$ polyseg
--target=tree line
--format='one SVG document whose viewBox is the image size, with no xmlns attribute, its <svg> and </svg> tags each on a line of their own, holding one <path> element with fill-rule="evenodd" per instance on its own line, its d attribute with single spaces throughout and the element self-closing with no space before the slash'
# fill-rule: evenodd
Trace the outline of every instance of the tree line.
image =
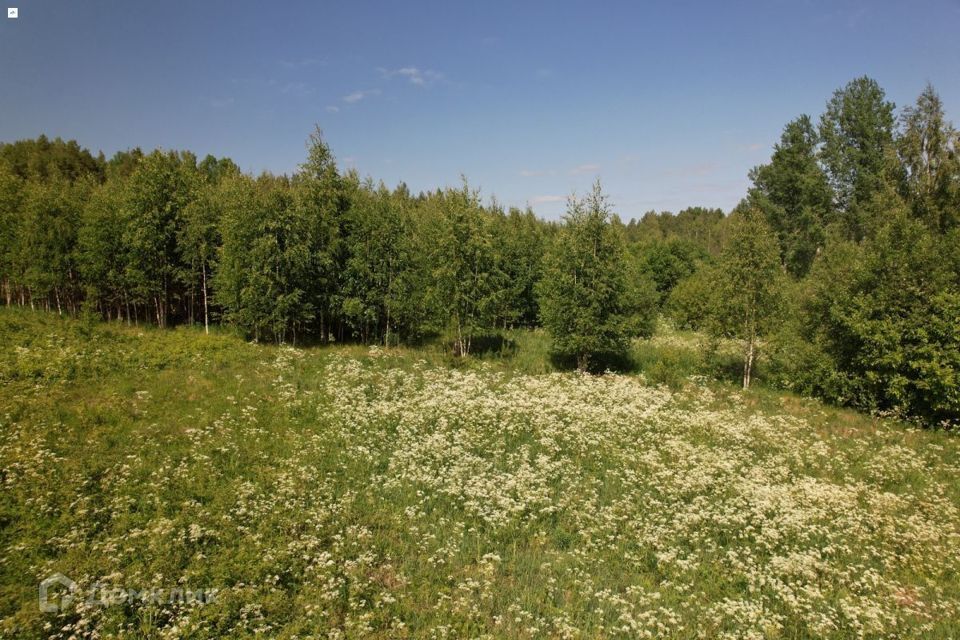
<svg viewBox="0 0 960 640">
<path fill-rule="evenodd" d="M 469 355 L 479 338 L 503 329 L 542 326 L 550 332 L 555 356 L 581 369 L 595 369 L 628 352 L 631 338 L 651 335 L 658 313 L 679 326 L 738 341 L 743 353 L 743 386 L 749 385 L 761 354 L 767 382 L 865 409 L 920 417 L 929 423 L 950 423 L 960 414 L 960 143 L 932 86 L 899 114 L 876 82 L 864 76 L 834 92 L 818 122 L 806 114 L 787 124 L 769 162 L 751 170 L 752 189 L 731 213 L 696 206 L 678 213 L 652 212 L 622 224 L 598 186 L 582 198 L 571 197 L 562 223 L 541 221 L 530 210 L 504 209 L 494 200 L 486 203 L 468 184 L 413 195 L 403 183 L 393 188 L 339 169 L 318 130 L 309 139 L 305 161 L 293 175 L 246 175 L 230 160 L 175 151 L 123 151 L 108 160 L 71 142 L 41 138 L 0 145 L 0 275 L 5 303 L 128 323 L 230 325 L 254 340 L 413 344 L 430 335 L 445 335 L 456 354 Z"/>
</svg>

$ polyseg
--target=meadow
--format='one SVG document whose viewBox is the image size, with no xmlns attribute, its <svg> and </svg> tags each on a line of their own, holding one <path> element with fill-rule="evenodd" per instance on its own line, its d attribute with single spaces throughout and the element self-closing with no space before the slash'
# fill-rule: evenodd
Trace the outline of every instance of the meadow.
<svg viewBox="0 0 960 640">
<path fill-rule="evenodd" d="M 948 638 L 960 636 L 960 447 L 954 435 L 869 416 L 758 387 L 748 391 L 696 374 L 697 342 L 690 334 L 666 334 L 634 344 L 635 372 L 596 376 L 554 371 L 539 333 L 528 332 L 478 356 L 456 360 L 439 347 L 415 349 L 344 346 L 296 348 L 252 344 L 222 330 L 156 329 L 74 320 L 16 309 L 0 309 L 0 637 L 13 638 L 822 638 Z M 38 608 L 38 583 L 55 573 L 67 576 L 77 589 L 54 613 Z M 214 590 L 206 601 L 169 595 L 175 591 Z"/>
</svg>

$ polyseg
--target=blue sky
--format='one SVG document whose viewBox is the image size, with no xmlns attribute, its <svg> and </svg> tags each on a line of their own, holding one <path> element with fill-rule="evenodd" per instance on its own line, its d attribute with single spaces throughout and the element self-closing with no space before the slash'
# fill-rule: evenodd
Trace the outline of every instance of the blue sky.
<svg viewBox="0 0 960 640">
<path fill-rule="evenodd" d="M 582 193 L 599 176 L 618 213 L 626 219 L 651 209 L 676 211 L 690 204 L 731 208 L 745 193 L 749 168 L 766 161 L 784 123 L 803 112 L 818 117 L 833 90 L 859 74 L 875 77 L 899 106 L 912 102 L 928 80 L 940 91 L 950 118 L 960 121 L 960 0 L 901 2 L 858 1 L 672 2 L 322 2 L 6 0 L 19 8 L 20 19 L 0 22 L 0 141 L 46 134 L 70 138 L 107 155 L 132 146 L 174 148 L 231 157 L 247 171 L 292 172 L 305 155 L 305 139 L 318 123 L 341 164 L 392 185 L 403 179 L 414 191 L 459 183 L 461 173 L 485 195 L 508 205 L 531 205 L 542 217 L 557 218 L 570 192 Z"/>
</svg>

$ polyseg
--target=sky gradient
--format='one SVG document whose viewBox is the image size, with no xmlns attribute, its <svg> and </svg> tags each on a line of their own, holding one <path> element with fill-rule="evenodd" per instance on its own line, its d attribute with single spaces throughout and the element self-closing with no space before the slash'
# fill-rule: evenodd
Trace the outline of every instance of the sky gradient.
<svg viewBox="0 0 960 640">
<path fill-rule="evenodd" d="M 749 168 L 766 161 L 785 123 L 803 112 L 818 118 L 833 90 L 860 74 L 875 78 L 899 107 L 913 101 L 929 80 L 941 94 L 950 120 L 960 121 L 960 1 L 874 2 L 485 2 L 131 2 L 9 0 L 21 17 L 0 22 L 0 141 L 47 135 L 74 139 L 108 155 L 129 147 L 180 149 L 231 157 L 247 172 L 291 173 L 305 157 L 305 142 L 315 124 L 321 127 L 341 167 L 352 167 L 392 186 L 403 180 L 415 191 L 460 183 L 461 173 L 488 198 L 494 195 L 505 206 L 530 206 L 544 218 L 559 218 L 569 193 L 583 193 L 598 176 L 622 219 L 653 209 L 674 211 L 695 205 L 731 208 L 746 193 Z"/>
</svg>

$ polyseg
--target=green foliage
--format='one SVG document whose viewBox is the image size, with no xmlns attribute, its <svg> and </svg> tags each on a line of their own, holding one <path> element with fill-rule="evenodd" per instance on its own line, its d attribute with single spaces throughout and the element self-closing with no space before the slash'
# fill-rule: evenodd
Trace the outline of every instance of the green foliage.
<svg viewBox="0 0 960 640">
<path fill-rule="evenodd" d="M 708 255 L 714 256 L 718 255 L 723 245 L 725 236 L 724 224 L 724 213 L 721 209 L 698 207 L 688 207 L 675 215 L 669 212 L 647 212 L 639 221 L 632 219 L 627 223 L 625 230 L 627 239 L 632 242 L 657 242 L 678 240 L 693 244 Z"/>
<path fill-rule="evenodd" d="M 414 248 L 410 238 L 411 225 L 406 204 L 382 185 L 374 189 L 371 183 L 355 184 L 346 225 L 346 261 L 341 280 L 342 310 L 354 336 L 365 342 L 380 341 L 391 344 L 391 334 L 409 336 L 416 332 L 417 319 L 408 303 L 416 294 L 409 275 L 414 266 Z"/>
<path fill-rule="evenodd" d="M 503 275 L 504 291 L 497 323 L 510 327 L 532 327 L 537 325 L 539 318 L 539 309 L 535 288 L 542 275 L 542 262 L 546 239 L 546 229 L 530 209 L 523 211 L 511 209 L 507 215 L 498 214 L 495 220 L 495 235 L 500 241 L 498 261 Z"/>
<path fill-rule="evenodd" d="M 630 338 L 651 333 L 657 296 L 655 288 L 626 257 L 623 239 L 618 229 L 611 225 L 609 208 L 597 182 L 591 194 L 580 200 L 571 198 L 563 226 L 545 257 L 544 276 L 539 285 L 541 315 L 544 325 L 551 332 L 554 353 L 561 357 L 574 358 L 578 370 L 585 371 L 602 358 L 625 354 Z"/>
<path fill-rule="evenodd" d="M 158 326 L 167 326 L 172 306 L 182 304 L 177 284 L 181 277 L 181 265 L 177 242 L 183 222 L 184 211 L 194 196 L 197 185 L 194 158 L 190 155 L 155 151 L 142 159 L 125 184 L 123 207 L 131 219 L 124 229 L 122 238 L 129 257 L 126 267 L 126 276 L 135 298 L 141 302 L 153 304 Z"/>
<path fill-rule="evenodd" d="M 694 274 L 680 281 L 671 292 L 666 304 L 666 311 L 678 328 L 697 331 L 704 329 L 712 308 L 712 297 L 714 293 L 714 283 L 718 278 L 716 266 L 704 263 Z"/>
<path fill-rule="evenodd" d="M 776 321 L 781 302 L 782 274 L 776 238 L 761 211 L 745 207 L 734 214 L 729 243 L 722 253 L 716 268 L 711 271 L 709 305 L 704 324 L 708 333 L 716 338 L 727 338 L 743 342 L 743 388 L 749 387 L 760 338 L 770 332 Z"/>
<path fill-rule="evenodd" d="M 341 315 L 343 299 L 341 285 L 346 256 L 344 241 L 347 210 L 349 206 L 347 187 L 338 172 L 332 152 L 318 129 L 309 137 L 307 158 L 294 178 L 292 189 L 277 188 L 277 199 L 293 198 L 288 214 L 290 227 L 284 234 L 280 251 L 287 251 L 286 244 L 292 246 L 297 256 L 293 261 L 299 273 L 289 275 L 284 306 L 299 317 L 290 320 L 299 328 L 308 320 L 314 320 L 321 339 L 326 342 L 332 338 L 342 341 L 345 337 L 345 327 Z"/>
<path fill-rule="evenodd" d="M 885 101 L 885 94 L 876 81 L 864 76 L 854 80 L 835 92 L 821 118 L 819 131 L 822 141 L 821 156 L 835 191 L 836 204 L 841 211 L 841 222 L 847 237 L 858 241 L 868 233 L 864 223 L 857 215 L 857 206 L 867 201 L 888 181 L 895 181 L 898 170 L 893 153 L 894 147 L 894 103 Z"/>
<path fill-rule="evenodd" d="M 750 176 L 755 186 L 748 195 L 751 205 L 761 209 L 777 236 L 780 246 L 781 259 L 789 273 L 800 278 L 808 272 L 814 258 L 825 240 L 825 227 L 831 221 L 833 193 L 826 177 L 817 160 L 818 136 L 808 115 L 804 115 L 786 125 L 780 141 L 775 147 L 770 163 L 753 169 Z"/>
<path fill-rule="evenodd" d="M 898 150 L 905 170 L 908 196 L 915 216 L 926 223 L 934 231 L 945 231 L 960 225 L 960 170 L 960 139 L 952 124 L 946 121 L 941 99 L 932 86 L 928 84 L 915 103 L 904 110 L 901 116 L 902 132 L 897 141 Z"/>
<path fill-rule="evenodd" d="M 691 241 L 678 238 L 672 238 L 662 242 L 649 242 L 633 245 L 631 253 L 638 259 L 638 268 L 652 279 L 655 285 L 661 307 L 665 304 L 672 291 L 680 281 L 690 277 L 697 270 L 701 263 L 708 259 L 708 254 L 699 246 Z"/>
<path fill-rule="evenodd" d="M 833 375 L 826 377 L 815 390 L 831 399 L 871 410 L 882 410 L 921 417 L 930 423 L 954 422 L 960 414 L 960 334 L 958 327 L 960 296 L 957 273 L 943 258 L 943 245 L 918 222 L 899 214 L 889 221 L 873 240 L 862 246 L 843 244 L 831 248 L 811 274 L 811 292 L 806 304 L 805 332 L 811 343 L 831 358 Z"/>
<path fill-rule="evenodd" d="M 531 213 L 484 203 L 467 187 L 414 194 L 402 183 L 392 191 L 352 172 L 341 173 L 318 129 L 308 140 L 306 159 L 293 176 L 247 176 L 230 159 L 176 152 L 125 150 L 108 160 L 93 156 L 74 142 L 41 138 L 0 145 L 0 302 L 133 324 L 225 324 L 256 340 L 417 344 L 459 368 L 518 357 L 515 328 L 546 326 L 555 358 L 596 370 L 612 364 L 635 370 L 633 337 L 651 335 L 655 313 L 662 309 L 677 327 L 707 332 L 725 350 L 722 358 L 707 357 L 697 371 L 729 376 L 733 341 L 742 345 L 745 384 L 760 348 L 767 362 L 759 374 L 773 384 L 870 409 L 894 411 L 930 422 L 952 420 L 956 410 L 955 306 L 960 277 L 960 167 L 957 132 L 947 120 L 937 93 L 930 86 L 898 118 L 876 81 L 859 77 L 834 93 L 816 129 L 806 115 L 787 124 L 769 162 L 751 171 L 753 187 L 732 215 L 695 206 L 674 214 L 650 212 L 623 226 L 597 193 L 573 204 L 565 223 L 544 223 Z M 662 358 L 641 367 L 654 379 L 678 385 L 687 364 Z M 553 369 L 533 356 L 528 370 Z M 777 312 L 786 286 L 787 308 Z"/>
<path fill-rule="evenodd" d="M 64 141 L 58 137 L 51 141 L 44 135 L 40 135 L 36 140 L 22 140 L 12 143 L 0 143 L 0 163 L 4 169 L 22 180 L 33 182 L 44 182 L 51 180 L 70 182 L 90 177 L 97 181 L 103 180 L 105 162 L 100 158 L 93 157 L 88 150 L 82 149 L 76 141 Z"/>
<path fill-rule="evenodd" d="M 256 180 L 241 177 L 225 180 L 223 184 L 225 205 L 222 223 L 223 244 L 219 256 L 219 269 L 215 279 L 218 303 L 223 306 L 225 318 L 256 340 L 265 339 L 283 341 L 289 338 L 295 342 L 298 334 L 315 318 L 316 305 L 309 292 L 315 284 L 315 261 L 311 252 L 311 220 L 295 210 L 285 180 L 265 175 Z"/>
<path fill-rule="evenodd" d="M 444 326 L 454 332 L 455 340 L 455 354 L 469 355 L 472 339 L 492 328 L 501 304 L 505 276 L 498 263 L 493 232 L 494 220 L 481 208 L 478 194 L 470 190 L 465 180 L 461 189 L 448 189 L 433 199 L 430 211 L 436 226 L 432 237 L 430 287 L 431 302 Z"/>
</svg>

